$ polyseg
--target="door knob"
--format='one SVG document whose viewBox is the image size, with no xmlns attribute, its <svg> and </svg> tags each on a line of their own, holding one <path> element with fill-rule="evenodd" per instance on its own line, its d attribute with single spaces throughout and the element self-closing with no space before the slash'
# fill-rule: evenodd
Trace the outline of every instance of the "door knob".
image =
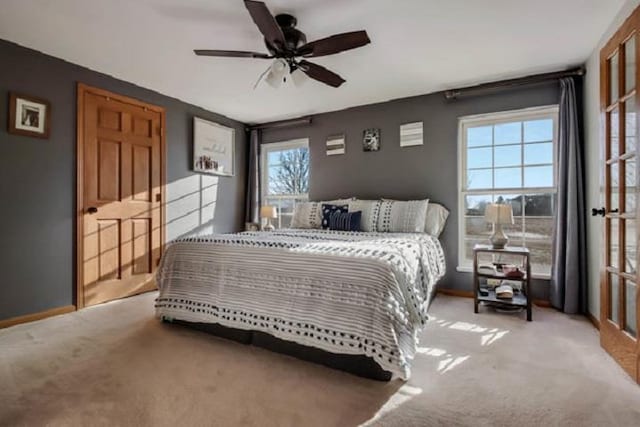
<svg viewBox="0 0 640 427">
<path fill-rule="evenodd" d="M 98 211 L 97 207 L 92 207 L 94 206 L 87 208 L 87 212 L 90 214 L 94 214 L 98 212 Z"/>
<path fill-rule="evenodd" d="M 591 216 L 600 216 L 604 217 L 606 214 L 606 209 L 603 207 L 599 209 L 595 208 L 592 208 L 591 214 L 593 215 Z M 615 208 L 617 209 L 610 210 L 609 213 L 619 213 L 619 209 Z"/>
</svg>

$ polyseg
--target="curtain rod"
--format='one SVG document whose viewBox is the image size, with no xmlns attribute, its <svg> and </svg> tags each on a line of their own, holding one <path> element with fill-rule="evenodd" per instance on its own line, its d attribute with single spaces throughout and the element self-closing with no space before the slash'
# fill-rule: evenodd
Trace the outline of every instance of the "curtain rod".
<svg viewBox="0 0 640 427">
<path fill-rule="evenodd" d="M 452 100 L 465 96 L 471 96 L 476 93 L 498 89 L 538 83 L 551 80 L 558 80 L 562 78 L 569 77 L 583 76 L 587 73 L 584 67 L 580 67 L 568 70 L 534 75 L 506 80 L 488 83 L 445 91 L 445 99 Z"/>
<path fill-rule="evenodd" d="M 311 124 L 312 120 L 312 116 L 307 116 L 301 118 L 285 120 L 271 122 L 247 127 L 247 130 L 256 130 L 273 129 L 278 128 L 300 126 L 307 125 Z"/>
</svg>

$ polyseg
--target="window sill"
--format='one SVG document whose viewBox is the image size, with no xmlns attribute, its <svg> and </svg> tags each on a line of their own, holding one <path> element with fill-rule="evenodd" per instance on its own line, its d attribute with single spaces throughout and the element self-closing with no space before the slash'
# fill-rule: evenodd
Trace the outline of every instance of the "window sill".
<svg viewBox="0 0 640 427">
<path fill-rule="evenodd" d="M 533 273 L 532 275 L 532 279 L 544 280 L 548 280 L 547 281 L 551 279 L 550 274 L 539 274 Z M 466 273 L 473 273 L 473 268 L 469 266 L 457 266 L 456 269 L 457 272 Z"/>
</svg>

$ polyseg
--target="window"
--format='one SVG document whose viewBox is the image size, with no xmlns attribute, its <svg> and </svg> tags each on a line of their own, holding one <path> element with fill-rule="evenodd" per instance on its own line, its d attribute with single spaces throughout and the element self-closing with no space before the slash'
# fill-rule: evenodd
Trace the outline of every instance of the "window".
<svg viewBox="0 0 640 427">
<path fill-rule="evenodd" d="M 265 144 L 261 146 L 261 162 L 262 178 L 261 182 L 262 204 L 276 206 L 278 210 L 278 218 L 272 223 L 278 228 L 290 228 L 294 205 L 298 202 L 308 200 L 309 172 L 310 159 L 307 138 L 285 142 Z"/>
<path fill-rule="evenodd" d="M 463 269 L 472 267 L 472 247 L 478 243 L 487 243 L 493 226 L 484 222 L 484 210 L 488 203 L 506 203 L 512 206 L 515 224 L 504 228 L 512 246 L 527 246 L 531 252 L 532 273 L 538 276 L 549 276 L 551 271 L 553 219 L 555 211 L 556 177 L 555 168 L 555 149 L 557 137 L 557 125 L 558 107 L 552 106 L 461 118 L 459 130 L 459 249 L 459 267 Z M 508 259 L 501 259 L 500 262 L 513 262 Z"/>
</svg>

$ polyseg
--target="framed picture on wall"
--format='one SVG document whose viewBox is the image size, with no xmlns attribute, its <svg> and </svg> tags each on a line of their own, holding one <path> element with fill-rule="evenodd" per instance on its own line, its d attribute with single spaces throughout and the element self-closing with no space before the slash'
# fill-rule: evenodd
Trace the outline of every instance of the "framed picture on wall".
<svg viewBox="0 0 640 427">
<path fill-rule="evenodd" d="M 200 118 L 194 117 L 194 171 L 215 175 L 224 176 L 234 176 L 235 154 L 235 129 L 231 128 L 209 121 Z"/>
<path fill-rule="evenodd" d="M 370 152 L 379 151 L 381 147 L 381 140 L 380 129 L 376 128 L 371 128 L 363 131 L 363 151 Z"/>
<path fill-rule="evenodd" d="M 51 107 L 49 102 L 40 98 L 14 93 L 10 93 L 9 108 L 9 115 L 8 132 L 12 134 L 48 139 L 50 132 Z"/>
<path fill-rule="evenodd" d="M 414 122 L 400 125 L 400 146 L 405 147 L 423 145 L 423 122 Z"/>
<path fill-rule="evenodd" d="M 328 156 L 345 154 L 346 147 L 344 134 L 339 135 L 334 135 L 327 137 L 326 144 L 326 153 Z"/>
</svg>

